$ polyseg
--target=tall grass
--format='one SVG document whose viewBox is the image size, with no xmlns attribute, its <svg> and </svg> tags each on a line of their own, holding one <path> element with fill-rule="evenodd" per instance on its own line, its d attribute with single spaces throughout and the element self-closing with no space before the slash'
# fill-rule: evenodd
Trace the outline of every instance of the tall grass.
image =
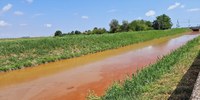
<svg viewBox="0 0 200 100">
<path fill-rule="evenodd" d="M 33 66 L 44 63 L 56 61 L 57 60 L 70 58 L 85 55 L 91 53 L 99 52 L 110 49 L 117 48 L 135 43 L 141 42 L 166 36 L 178 34 L 189 31 L 188 29 L 170 29 L 172 30 L 156 31 L 155 30 L 149 31 L 133 32 L 121 33 L 113 34 L 91 35 L 71 35 L 64 37 L 55 37 L 39 38 L 8 40 L 0 40 L 0 71 L 5 71 L 24 68 L 24 67 L 28 67 Z"/>
<path fill-rule="evenodd" d="M 137 99 L 140 94 L 145 90 L 145 86 L 153 82 L 158 79 L 163 75 L 170 71 L 173 68 L 177 61 L 178 61 L 184 57 L 185 57 L 184 54 L 190 52 L 192 49 L 193 48 L 199 45 L 200 45 L 200 37 L 199 37 L 195 39 L 187 43 L 187 44 L 180 48 L 174 51 L 170 54 L 165 56 L 161 59 L 159 59 L 157 63 L 149 66 L 140 71 L 136 74 L 134 74 L 130 77 L 126 79 L 123 83 L 115 83 L 110 87 L 107 90 L 105 94 L 101 97 L 96 96 L 94 95 L 90 95 L 88 98 L 92 100 L 97 100 L 95 99 L 102 100 L 133 100 Z"/>
</svg>

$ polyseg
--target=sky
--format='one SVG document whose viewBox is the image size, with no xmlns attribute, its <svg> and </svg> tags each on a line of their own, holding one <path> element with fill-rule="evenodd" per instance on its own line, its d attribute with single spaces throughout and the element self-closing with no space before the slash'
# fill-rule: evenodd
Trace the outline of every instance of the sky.
<svg viewBox="0 0 200 100">
<path fill-rule="evenodd" d="M 109 29 L 109 24 L 112 19 L 117 19 L 121 23 L 124 19 L 130 22 L 134 20 L 141 19 L 153 21 L 158 16 L 162 14 L 166 14 L 171 17 L 174 26 L 172 27 L 176 27 L 177 19 L 182 27 L 188 26 L 189 24 L 195 26 L 200 24 L 200 0 L 122 0 L 62 0 L 0 0 L 0 38 L 12 38 L 25 37 L 29 36 L 31 37 L 48 36 L 52 36 L 56 30 L 60 30 L 65 33 L 74 30 L 78 30 L 82 31 L 90 29 L 97 27 Z"/>
</svg>

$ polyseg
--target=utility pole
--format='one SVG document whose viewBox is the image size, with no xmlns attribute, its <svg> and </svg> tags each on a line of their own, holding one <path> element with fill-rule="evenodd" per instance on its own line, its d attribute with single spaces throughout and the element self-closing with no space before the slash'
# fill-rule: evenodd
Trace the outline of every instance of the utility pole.
<svg viewBox="0 0 200 100">
<path fill-rule="evenodd" d="M 176 27 L 179 28 L 180 28 L 180 24 L 178 19 L 177 22 Z"/>
<path fill-rule="evenodd" d="M 191 27 L 190 20 L 189 18 L 188 23 L 188 27 Z"/>
</svg>

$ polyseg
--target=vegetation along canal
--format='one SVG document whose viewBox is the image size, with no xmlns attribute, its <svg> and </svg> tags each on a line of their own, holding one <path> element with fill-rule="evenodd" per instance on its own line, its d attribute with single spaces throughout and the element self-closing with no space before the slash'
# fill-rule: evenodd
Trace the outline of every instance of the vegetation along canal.
<svg viewBox="0 0 200 100">
<path fill-rule="evenodd" d="M 80 100 L 85 98 L 89 90 L 93 90 L 99 95 L 103 94 L 103 93 L 107 87 L 117 80 L 122 80 L 126 75 L 130 75 L 143 67 L 156 62 L 157 58 L 167 54 L 183 45 L 199 35 L 192 33 L 176 36 L 170 36 L 145 42 L 132 45 L 121 48 L 88 55 L 71 59 L 58 61 L 56 62 L 40 65 L 38 67 L 34 67 L 0 74 L 0 100 L 44 100 L 46 99 L 51 100 L 57 99 L 58 100 Z"/>
</svg>

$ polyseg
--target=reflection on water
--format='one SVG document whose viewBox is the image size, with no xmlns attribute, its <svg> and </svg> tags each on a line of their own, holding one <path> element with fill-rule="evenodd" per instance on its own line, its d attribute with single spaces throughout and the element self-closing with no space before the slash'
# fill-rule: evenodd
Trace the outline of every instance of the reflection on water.
<svg viewBox="0 0 200 100">
<path fill-rule="evenodd" d="M 102 94 L 105 89 L 115 80 L 123 79 L 127 74 L 129 75 L 132 73 L 136 72 L 136 70 L 148 65 L 156 62 L 157 58 L 167 54 L 186 43 L 188 41 L 198 36 L 199 35 L 182 35 L 184 36 L 175 37 L 171 40 L 170 37 L 159 39 L 154 40 L 147 42 L 136 44 L 118 49 L 105 51 L 100 53 L 92 54 L 76 58 L 65 60 L 60 61 L 52 63 L 41 65 L 37 67 L 29 68 L 23 70 L 19 70 L 7 73 L 0 73 L 0 99 L 6 99 L 10 100 L 15 99 L 19 99 L 23 100 L 30 99 L 59 99 L 67 100 L 65 99 L 73 100 L 77 100 L 84 99 L 88 90 L 95 90 L 98 94 Z"/>
<path fill-rule="evenodd" d="M 173 39 L 171 39 L 167 44 L 168 48 L 169 47 L 176 45 L 182 44 L 186 42 L 184 41 L 188 41 L 196 37 L 198 35 L 186 35 Z"/>
</svg>

